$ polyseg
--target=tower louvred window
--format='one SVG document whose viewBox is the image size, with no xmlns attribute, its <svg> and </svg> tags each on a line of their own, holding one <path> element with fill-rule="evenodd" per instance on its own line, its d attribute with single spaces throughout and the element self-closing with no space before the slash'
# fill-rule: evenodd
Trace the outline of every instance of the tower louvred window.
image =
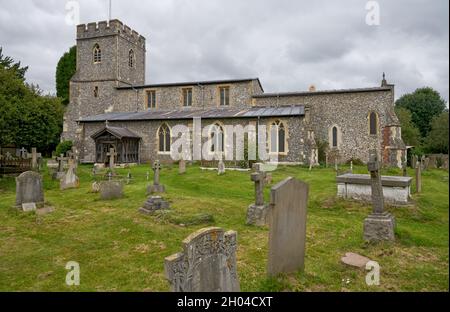
<svg viewBox="0 0 450 312">
<path fill-rule="evenodd" d="M 93 54 L 94 63 L 101 63 L 102 59 L 102 53 L 99 45 L 97 43 L 94 47 Z"/>
</svg>

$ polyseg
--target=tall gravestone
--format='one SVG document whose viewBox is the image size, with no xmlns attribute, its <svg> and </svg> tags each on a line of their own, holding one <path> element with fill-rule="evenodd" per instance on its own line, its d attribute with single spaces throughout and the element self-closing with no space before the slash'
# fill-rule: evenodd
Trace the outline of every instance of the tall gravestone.
<svg viewBox="0 0 450 312">
<path fill-rule="evenodd" d="M 184 159 L 180 159 L 179 164 L 179 174 L 184 174 L 186 171 L 186 161 Z"/>
<path fill-rule="evenodd" d="M 380 163 L 378 159 L 378 155 L 376 151 L 372 150 L 370 153 L 370 157 L 368 165 L 368 169 L 370 173 L 371 179 L 372 201 L 373 212 L 364 220 L 364 239 L 367 241 L 395 240 L 395 236 L 394 232 L 395 226 L 395 218 L 389 213 L 384 211 L 384 200 L 382 184 L 380 172 Z"/>
<path fill-rule="evenodd" d="M 148 186 L 147 191 L 148 194 L 163 193 L 165 192 L 165 186 L 160 184 L 160 175 L 161 165 L 159 160 L 156 160 L 153 164 L 152 168 L 154 172 L 154 176 L 153 185 Z"/>
<path fill-rule="evenodd" d="M 416 173 L 415 171 L 416 177 L 416 191 L 417 193 L 421 193 L 422 192 L 422 188 L 421 171 L 421 167 L 419 162 L 417 162 L 416 167 Z"/>
<path fill-rule="evenodd" d="M 68 163 L 68 169 L 64 176 L 61 178 L 60 183 L 60 189 L 63 190 L 73 188 L 78 188 L 79 186 L 79 179 L 76 174 L 75 171 L 76 167 L 75 166 L 75 161 L 73 158 L 69 158 Z"/>
<path fill-rule="evenodd" d="M 252 225 L 263 226 L 267 224 L 267 218 L 269 207 L 268 205 L 264 203 L 264 186 L 266 178 L 266 172 L 262 171 L 261 164 L 257 163 L 259 164 L 254 164 L 253 168 L 255 172 L 251 174 L 251 179 L 255 185 L 255 203 L 249 206 L 247 212 L 247 219 L 246 224 Z"/>
<path fill-rule="evenodd" d="M 165 275 L 171 285 L 172 291 L 177 292 L 236 292 L 240 291 L 239 281 L 236 263 L 237 233 L 234 231 L 225 232 L 222 228 L 212 227 L 199 230 L 192 234 L 183 241 L 183 251 L 165 258 Z"/>
<path fill-rule="evenodd" d="M 23 173 L 18 177 L 16 179 L 16 207 L 22 207 L 22 204 L 34 203 L 37 205 L 44 205 L 44 198 L 43 181 L 42 177 L 38 172 L 28 171 Z"/>
<path fill-rule="evenodd" d="M 304 269 L 306 230 L 307 206 L 309 190 L 309 185 L 294 178 L 290 177 L 276 185 L 271 190 L 271 205 L 269 221 L 269 243 L 268 266 L 267 272 L 269 276 L 274 276 L 280 273 L 289 273 Z"/>
</svg>

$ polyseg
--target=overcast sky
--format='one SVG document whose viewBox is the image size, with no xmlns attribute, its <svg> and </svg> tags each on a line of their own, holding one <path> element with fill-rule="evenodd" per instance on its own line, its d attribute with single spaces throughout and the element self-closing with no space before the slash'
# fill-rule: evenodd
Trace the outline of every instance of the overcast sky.
<svg viewBox="0 0 450 312">
<path fill-rule="evenodd" d="M 319 89 L 335 89 L 379 86 L 384 71 L 389 82 L 396 84 L 396 97 L 422 86 L 430 86 L 438 90 L 448 102 L 449 94 L 449 0 L 402 0 L 378 1 L 380 12 L 380 25 L 367 26 L 366 15 L 374 12 L 366 9 L 367 0 L 320 1 L 280 0 L 112 0 L 112 18 L 118 18 L 147 38 L 147 58 L 146 83 L 259 77 L 266 92 L 303 91 L 313 84 Z M 0 45 L 6 54 L 28 66 L 27 82 L 38 84 L 44 91 L 55 92 L 55 70 L 58 60 L 69 47 L 75 44 L 75 26 L 67 24 L 66 0 L 0 0 Z M 81 24 L 108 19 L 108 0 L 79 0 Z"/>
</svg>

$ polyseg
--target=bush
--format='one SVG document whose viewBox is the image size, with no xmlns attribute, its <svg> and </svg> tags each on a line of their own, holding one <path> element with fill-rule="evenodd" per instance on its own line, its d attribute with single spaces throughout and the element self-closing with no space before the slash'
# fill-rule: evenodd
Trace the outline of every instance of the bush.
<svg viewBox="0 0 450 312">
<path fill-rule="evenodd" d="M 66 154 L 67 151 L 70 151 L 73 145 L 72 141 L 61 141 L 56 148 L 55 154 L 57 155 L 57 156 L 62 154 Z"/>
<path fill-rule="evenodd" d="M 328 141 L 318 140 L 316 142 L 318 150 L 318 159 L 319 163 L 324 164 L 326 161 L 326 155 L 328 148 Z"/>
</svg>

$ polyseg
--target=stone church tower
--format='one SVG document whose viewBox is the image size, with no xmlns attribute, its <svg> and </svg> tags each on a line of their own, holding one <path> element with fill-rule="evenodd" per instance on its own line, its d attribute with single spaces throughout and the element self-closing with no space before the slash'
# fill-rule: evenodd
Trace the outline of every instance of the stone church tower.
<svg viewBox="0 0 450 312">
<path fill-rule="evenodd" d="M 96 23 L 77 25 L 77 63 L 76 72 L 70 82 L 70 102 L 65 113 L 62 139 L 77 142 L 79 137 L 83 135 L 84 128 L 78 125 L 77 120 L 85 117 L 108 112 L 124 110 L 120 107 L 121 103 L 117 99 L 117 87 L 143 85 L 145 81 L 145 38 L 118 20 L 112 20 L 108 22 L 104 21 Z M 79 150 L 80 155 L 85 151 Z"/>
</svg>

